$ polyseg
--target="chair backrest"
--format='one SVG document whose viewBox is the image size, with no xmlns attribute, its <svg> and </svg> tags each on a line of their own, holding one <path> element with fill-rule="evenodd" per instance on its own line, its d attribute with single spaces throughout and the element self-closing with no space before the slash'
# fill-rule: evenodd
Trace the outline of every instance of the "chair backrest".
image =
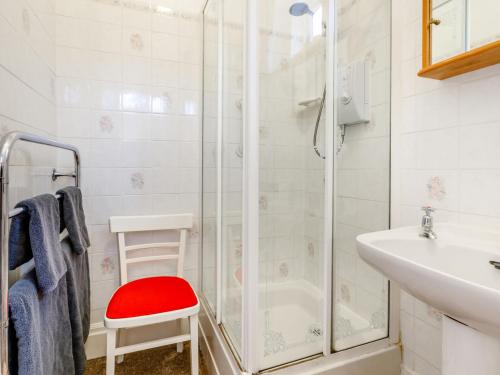
<svg viewBox="0 0 500 375">
<path fill-rule="evenodd" d="M 187 238 L 187 231 L 193 227 L 193 218 L 192 214 L 181 214 L 179 215 L 156 215 L 134 216 L 118 216 L 110 217 L 110 231 L 118 235 L 119 260 L 120 264 L 120 281 L 122 285 L 128 282 L 128 265 L 146 262 L 168 261 L 177 260 L 177 276 L 182 277 L 183 275 L 184 260 Z M 134 245 L 126 245 L 125 234 L 134 232 L 169 231 L 173 230 L 179 231 L 179 240 L 175 242 L 165 242 Z M 133 257 L 127 257 L 127 252 L 136 250 L 151 249 L 177 249 L 177 253 L 161 255 L 148 255 Z"/>
</svg>

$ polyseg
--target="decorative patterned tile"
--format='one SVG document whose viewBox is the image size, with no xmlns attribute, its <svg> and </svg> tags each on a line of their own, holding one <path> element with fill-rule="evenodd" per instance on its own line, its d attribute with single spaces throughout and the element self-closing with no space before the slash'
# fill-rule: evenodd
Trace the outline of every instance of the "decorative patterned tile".
<svg viewBox="0 0 500 375">
<path fill-rule="evenodd" d="M 107 256 L 103 258 L 100 264 L 101 271 L 102 275 L 108 275 L 113 274 L 115 269 L 115 265 L 112 257 L 108 256 Z"/>
<path fill-rule="evenodd" d="M 265 195 L 261 195 L 259 199 L 259 208 L 262 210 L 267 210 L 268 206 L 268 201 L 266 196 Z"/>
<path fill-rule="evenodd" d="M 279 332 L 268 329 L 264 334 L 264 356 L 272 355 L 282 351 L 285 351 L 287 347 L 283 334 Z"/>
<path fill-rule="evenodd" d="M 138 33 L 134 33 L 132 34 L 131 35 L 129 41 L 132 48 L 133 49 L 138 51 L 142 51 L 144 48 L 144 41 L 142 36 Z"/>
<path fill-rule="evenodd" d="M 386 308 L 384 307 L 372 313 L 370 320 L 370 327 L 374 329 L 378 329 L 385 328 L 387 325 L 387 315 Z"/>
<path fill-rule="evenodd" d="M 427 189 L 429 198 L 435 200 L 442 201 L 446 196 L 446 190 L 444 182 L 442 178 L 438 176 L 431 176 L 427 184 Z"/>
<path fill-rule="evenodd" d="M 335 334 L 335 339 L 341 339 L 352 335 L 354 331 L 352 324 L 350 320 L 339 315 L 334 318 L 334 322 L 335 328 L 334 330 Z"/>
<path fill-rule="evenodd" d="M 130 179 L 132 187 L 137 190 L 142 190 L 144 187 L 145 183 L 143 174 L 139 172 L 136 172 L 131 175 Z"/>
<path fill-rule="evenodd" d="M 350 303 L 352 299 L 351 297 L 351 293 L 350 289 L 346 284 L 342 284 L 340 289 L 341 293 L 341 300 L 345 303 L 349 304 Z"/>
<path fill-rule="evenodd" d="M 285 262 L 284 262 L 280 264 L 279 269 L 279 273 L 280 277 L 284 278 L 288 277 L 289 273 L 289 267 L 287 263 Z"/>
<path fill-rule="evenodd" d="M 22 11 L 22 19 L 23 29 L 26 34 L 29 34 L 31 30 L 31 21 L 29 12 L 25 7 Z"/>
<path fill-rule="evenodd" d="M 113 131 L 114 125 L 111 117 L 107 115 L 105 115 L 100 118 L 99 125 L 101 132 L 106 133 L 110 133 Z"/>
<path fill-rule="evenodd" d="M 310 258 L 314 258 L 316 254 L 316 252 L 314 244 L 311 242 L 309 242 L 307 246 L 307 251 L 308 255 Z"/>
</svg>

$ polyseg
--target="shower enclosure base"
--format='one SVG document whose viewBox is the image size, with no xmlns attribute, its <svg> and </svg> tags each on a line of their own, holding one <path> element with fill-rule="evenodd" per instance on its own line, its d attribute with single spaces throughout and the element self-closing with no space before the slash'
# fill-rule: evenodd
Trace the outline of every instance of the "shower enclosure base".
<svg viewBox="0 0 500 375">
<path fill-rule="evenodd" d="M 352 349 L 288 366 L 282 366 L 270 372 L 277 375 L 325 375 L 329 374 L 336 375 L 399 375 L 401 352 L 398 346 L 390 345 L 387 339 L 379 341 Z M 210 375 L 240 375 L 247 374 L 239 366 L 225 338 L 208 309 L 205 300 L 201 297 L 200 323 L 201 338 L 200 344 Z"/>
</svg>

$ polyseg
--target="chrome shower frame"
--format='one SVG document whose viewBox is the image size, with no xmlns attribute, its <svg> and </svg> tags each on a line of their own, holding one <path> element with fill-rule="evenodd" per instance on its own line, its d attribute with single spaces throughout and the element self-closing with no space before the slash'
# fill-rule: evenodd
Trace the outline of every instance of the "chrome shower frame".
<svg viewBox="0 0 500 375">
<path fill-rule="evenodd" d="M 372 358 L 379 363 L 396 363 L 399 370 L 400 349 L 397 345 L 399 341 L 399 287 L 391 283 L 389 301 L 389 330 L 388 337 L 341 351 L 334 351 L 332 344 L 333 302 L 336 298 L 333 276 L 333 238 L 335 199 L 334 193 L 335 179 L 335 143 L 339 130 L 337 126 L 337 106 L 333 104 L 338 96 L 337 88 L 334 84 L 337 72 L 335 68 L 335 0 L 329 0 L 327 23 L 329 27 L 325 29 L 326 45 L 326 87 L 323 99 L 318 97 L 317 104 L 323 103 L 322 114 L 326 125 L 324 134 L 325 144 L 324 159 L 325 169 L 324 232 L 322 253 L 324 261 L 322 265 L 324 302 L 322 308 L 322 325 L 324 332 L 321 352 L 316 355 L 269 369 L 259 369 L 256 343 L 257 343 L 259 301 L 257 288 L 259 267 L 258 261 L 259 233 L 259 64 L 254 63 L 259 60 L 259 22 L 258 1 L 246 0 L 244 12 L 243 105 L 243 215 L 243 249 L 242 343 L 241 353 L 237 351 L 226 333 L 221 317 L 221 284 L 222 248 L 219 240 L 215 249 L 217 273 L 215 310 L 201 290 L 199 295 L 201 304 L 200 319 L 200 345 L 207 361 L 210 374 L 243 375 L 263 373 L 272 373 L 278 375 L 325 374 L 336 368 L 341 373 L 365 374 L 372 370 L 374 375 L 389 375 L 381 369 L 373 369 Z M 219 24 L 218 33 L 219 41 L 217 75 L 222 78 L 223 68 L 221 63 L 223 34 Z M 219 91 L 218 123 L 217 136 L 220 142 L 222 92 Z M 221 207 L 220 194 L 222 179 L 220 173 L 217 177 L 217 207 Z M 222 168 L 222 159 L 219 146 L 216 165 L 219 172 Z M 200 255 L 198 277 L 202 280 L 202 260 Z M 203 192 L 203 168 L 200 172 L 200 191 Z M 203 154 L 203 136 L 200 140 L 200 159 Z M 200 70 L 203 75 L 203 52 L 200 58 Z M 201 10 L 203 15 L 206 5 L 210 0 L 205 0 Z M 217 16 L 222 19 L 223 13 L 220 7 Z M 203 126 L 203 116 L 200 116 L 200 126 Z M 220 226 L 220 211 L 216 219 Z M 204 166 L 202 158 L 199 165 Z"/>
<path fill-rule="evenodd" d="M 8 338 L 9 320 L 8 297 L 9 282 L 8 251 L 10 218 L 22 212 L 22 210 L 14 210 L 9 213 L 9 196 L 8 192 L 9 182 L 9 161 L 14 149 L 15 144 L 20 141 L 42 145 L 73 152 L 74 157 L 75 169 L 74 173 L 67 177 L 74 178 L 76 187 L 79 187 L 81 182 L 80 154 L 78 149 L 74 146 L 67 144 L 61 143 L 53 139 L 23 132 L 10 132 L 1 139 L 0 146 L 0 172 L 1 188 L 0 245 L 0 279 L 1 295 L 0 318 L 1 329 L 0 336 L 0 375 L 8 375 Z M 67 176 L 56 171 L 52 171 L 55 178 Z"/>
</svg>

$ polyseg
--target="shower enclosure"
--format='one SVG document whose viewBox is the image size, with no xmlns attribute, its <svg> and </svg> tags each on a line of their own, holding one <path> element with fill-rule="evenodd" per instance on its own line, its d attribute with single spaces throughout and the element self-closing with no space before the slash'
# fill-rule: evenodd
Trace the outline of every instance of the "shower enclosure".
<svg viewBox="0 0 500 375">
<path fill-rule="evenodd" d="M 221 374 L 242 372 L 256 373 L 323 357 L 334 362 L 342 350 L 343 359 L 377 350 L 396 350 L 391 344 L 397 342 L 397 326 L 391 318 L 397 300 L 386 279 L 359 259 L 355 249 L 355 237 L 360 233 L 389 228 L 390 85 L 390 1 L 314 0 L 305 3 L 288 0 L 207 0 L 203 10 L 203 67 L 202 210 L 201 297 L 203 308 L 201 326 L 209 356 L 217 359 L 217 366 L 225 366 L 221 358 L 227 359 L 227 368 Z M 344 121 L 343 106 L 359 99 L 349 91 L 356 76 L 362 67 L 367 117 L 353 122 Z"/>
</svg>

